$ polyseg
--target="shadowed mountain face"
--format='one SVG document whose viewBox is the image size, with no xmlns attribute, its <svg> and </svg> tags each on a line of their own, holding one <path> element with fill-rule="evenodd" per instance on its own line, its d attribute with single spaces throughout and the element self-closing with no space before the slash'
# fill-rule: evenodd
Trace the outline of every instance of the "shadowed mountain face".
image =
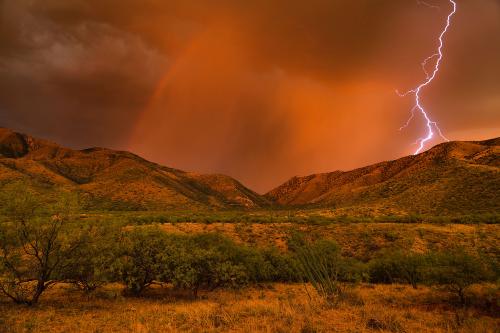
<svg viewBox="0 0 500 333">
<path fill-rule="evenodd" d="M 384 162 L 347 172 L 338 171 L 330 173 L 312 175 L 305 177 L 294 177 L 284 184 L 269 192 L 266 197 L 282 205 L 293 206 L 299 205 L 324 207 L 347 208 L 354 207 L 358 210 L 365 208 L 372 210 L 388 211 L 396 213 L 420 213 L 440 215 L 452 215 L 500 212 L 500 138 L 490 140 L 479 142 L 452 142 L 439 145 L 420 155 L 405 157 L 394 161 Z"/>
<path fill-rule="evenodd" d="M 199 175 L 161 166 L 147 161 L 131 153 L 95 148 L 78 151 L 61 147 L 56 144 L 0 128 L 0 185 L 17 180 L 25 181 L 35 188 L 49 191 L 67 189 L 78 191 L 88 199 L 91 209 L 122 210 L 201 209 L 208 208 L 254 208 L 269 205 L 268 201 L 228 176 L 220 175 Z"/>
<path fill-rule="evenodd" d="M 130 153 L 98 148 L 87 149 L 79 151 L 61 147 L 56 144 L 0 128 L 0 192 L 3 185 L 18 180 L 26 182 L 38 190 L 51 192 L 66 189 L 77 191 L 84 196 L 92 209 L 117 210 L 165 210 L 169 209 L 262 208 L 272 204 L 293 207 L 343 208 L 359 213 L 367 210 L 384 214 L 404 214 L 415 213 L 439 215 L 450 215 L 496 213 L 500 211 L 500 138 L 479 142 L 452 142 L 439 145 L 424 153 L 345 172 L 335 172 L 294 178 L 263 196 L 257 194 L 230 177 L 222 175 L 204 175 L 189 173 L 155 164 Z"/>
</svg>

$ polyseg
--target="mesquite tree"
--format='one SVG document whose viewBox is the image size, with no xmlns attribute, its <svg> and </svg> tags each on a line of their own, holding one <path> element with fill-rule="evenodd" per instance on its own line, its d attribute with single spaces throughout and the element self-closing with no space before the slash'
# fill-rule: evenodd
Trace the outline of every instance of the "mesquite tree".
<svg viewBox="0 0 500 333">
<path fill-rule="evenodd" d="M 86 233 L 82 227 L 73 228 L 70 232 L 71 221 L 77 206 L 74 196 L 64 195 L 51 202 L 41 202 L 40 197 L 32 194 L 23 183 L 11 188 L 8 195 L 1 198 L 4 220 L 0 222 L 0 292 L 18 304 L 32 305 L 38 302 L 40 296 L 47 288 L 59 281 L 68 264 L 67 260 L 76 249 L 86 242 Z"/>
</svg>

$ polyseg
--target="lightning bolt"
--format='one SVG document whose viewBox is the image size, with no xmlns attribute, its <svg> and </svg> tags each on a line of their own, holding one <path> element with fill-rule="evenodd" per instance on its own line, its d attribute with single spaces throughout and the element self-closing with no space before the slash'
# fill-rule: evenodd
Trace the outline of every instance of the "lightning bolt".
<svg viewBox="0 0 500 333">
<path fill-rule="evenodd" d="M 416 143 L 419 146 L 413 155 L 416 155 L 423 151 L 427 142 L 431 140 L 435 135 L 435 130 L 441 138 L 446 141 L 449 141 L 443 134 L 436 121 L 433 121 L 423 106 L 421 94 L 423 90 L 433 82 L 439 71 L 443 58 L 444 38 L 450 28 L 452 19 L 457 11 L 457 3 L 453 0 L 448 0 L 452 6 L 452 10 L 447 17 L 446 24 L 439 37 L 439 46 L 436 52 L 424 60 L 421 65 L 426 77 L 425 81 L 423 82 L 415 88 L 403 94 L 396 91 L 401 98 L 411 94 L 415 99 L 415 105 L 411 111 L 411 116 L 408 120 L 405 125 L 399 129 L 402 130 L 409 126 L 415 116 L 415 112 L 417 111 L 421 113 L 426 123 L 427 132 L 426 136 L 419 138 Z M 427 65 L 433 60 L 435 61 L 433 69 L 428 72 Z M 434 8 L 437 8 L 422 1 L 418 1 L 418 3 Z"/>
</svg>

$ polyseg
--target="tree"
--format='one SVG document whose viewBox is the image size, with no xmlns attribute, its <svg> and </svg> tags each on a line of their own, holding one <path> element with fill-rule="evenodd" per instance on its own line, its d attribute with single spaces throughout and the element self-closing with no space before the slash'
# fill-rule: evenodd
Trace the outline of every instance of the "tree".
<svg viewBox="0 0 500 333">
<path fill-rule="evenodd" d="M 265 276 L 267 281 L 276 282 L 301 282 L 301 272 L 297 258 L 291 253 L 281 253 L 277 248 L 271 248 L 269 249 L 265 249 L 261 251 L 265 265 L 263 266 L 267 268 Z M 259 272 L 263 272 L 260 268 Z"/>
<path fill-rule="evenodd" d="M 242 265 L 235 264 L 224 259 L 223 255 L 212 250 L 194 248 L 180 258 L 179 265 L 174 269 L 172 281 L 175 287 L 191 290 L 194 297 L 197 297 L 199 289 L 203 289 L 214 290 L 219 287 L 228 286 L 236 287 L 246 284 L 247 280 L 245 269 Z"/>
<path fill-rule="evenodd" d="M 21 304 L 32 305 L 38 302 L 40 296 L 46 289 L 57 282 L 61 273 L 68 265 L 67 259 L 86 241 L 85 230 L 81 228 L 72 228 L 71 234 L 67 231 L 71 228 L 70 222 L 78 206 L 77 201 L 73 195 L 63 195 L 51 202 L 43 202 L 36 196 L 28 190 L 26 184 L 13 185 L 2 199 L 2 213 L 7 219 L 0 223 L 0 292 L 17 303 Z"/>
<path fill-rule="evenodd" d="M 191 290 L 196 298 L 199 290 L 203 288 L 211 290 L 221 287 L 239 287 L 247 284 L 249 280 L 249 276 L 248 272 L 251 268 L 248 253 L 244 249 L 225 237 L 217 234 L 204 234 L 191 237 L 187 237 L 183 242 L 183 246 L 177 248 L 175 263 L 172 270 L 172 282 L 176 287 Z"/>
<path fill-rule="evenodd" d="M 466 296 L 468 288 L 474 284 L 494 280 L 495 274 L 484 258 L 478 255 L 473 255 L 466 252 L 462 249 L 455 249 L 432 255 L 429 267 L 427 271 L 427 283 L 431 284 L 444 286 L 448 290 L 454 293 L 459 297 L 461 304 L 466 304 Z"/>
<path fill-rule="evenodd" d="M 118 253 L 120 257 L 115 266 L 114 271 L 120 281 L 124 282 L 128 291 L 135 295 L 138 295 L 155 282 L 159 280 L 161 275 L 165 274 L 165 270 L 168 265 L 167 260 L 169 253 L 167 242 L 168 236 L 163 232 L 155 228 L 146 228 L 138 227 L 131 231 L 126 231 L 122 241 L 122 246 Z"/>
<path fill-rule="evenodd" d="M 115 226 L 92 226 L 89 231 L 89 235 L 88 240 L 73 252 L 69 258 L 67 258 L 68 263 L 65 270 L 61 274 L 60 278 L 66 282 L 74 284 L 82 291 L 89 293 L 108 282 L 111 282 L 115 280 L 113 268 L 115 267 L 119 259 L 120 247 L 120 239 L 121 231 Z"/>
</svg>

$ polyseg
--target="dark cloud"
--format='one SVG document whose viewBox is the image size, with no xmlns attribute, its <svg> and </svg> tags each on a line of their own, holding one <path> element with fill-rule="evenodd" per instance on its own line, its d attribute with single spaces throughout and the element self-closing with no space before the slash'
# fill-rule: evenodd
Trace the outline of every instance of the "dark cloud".
<svg viewBox="0 0 500 333">
<path fill-rule="evenodd" d="M 396 131 L 408 115 L 412 100 L 396 97 L 394 89 L 411 89 L 423 76 L 419 63 L 436 48 L 436 37 L 450 4 L 445 0 L 428 1 L 440 6 L 439 10 L 420 5 L 414 0 L 356 0 L 265 0 L 245 1 L 223 0 L 0 0 L 0 122 L 4 125 L 78 147 L 99 145 L 131 150 L 167 165 L 202 172 L 223 172 L 237 177 L 261 192 L 293 175 L 353 167 L 410 153 L 411 143 L 423 130 L 418 119 L 405 133 Z M 446 58 L 438 79 L 425 93 L 425 104 L 451 139 L 473 139 L 499 133 L 500 83 L 500 3 L 496 0 L 462 0 L 452 29 L 447 37 Z"/>
<path fill-rule="evenodd" d="M 119 29 L 104 22 L 80 20 L 69 26 L 37 14 L 31 6 L 31 2 L 21 0 L 4 2 L 2 10 L 2 31 L 15 31 L 9 48 L 4 49 L 0 58 L 0 99 L 3 106 L 10 110 L 15 110 L 8 117 L 11 123 L 23 124 L 26 130 L 41 134 L 48 133 L 53 137 L 75 145 L 96 144 L 108 144 L 119 145 L 126 137 L 126 133 L 131 126 L 130 119 L 146 103 L 147 97 L 159 75 L 159 71 L 165 68 L 168 61 L 167 56 L 146 45 L 140 37 Z"/>
</svg>

